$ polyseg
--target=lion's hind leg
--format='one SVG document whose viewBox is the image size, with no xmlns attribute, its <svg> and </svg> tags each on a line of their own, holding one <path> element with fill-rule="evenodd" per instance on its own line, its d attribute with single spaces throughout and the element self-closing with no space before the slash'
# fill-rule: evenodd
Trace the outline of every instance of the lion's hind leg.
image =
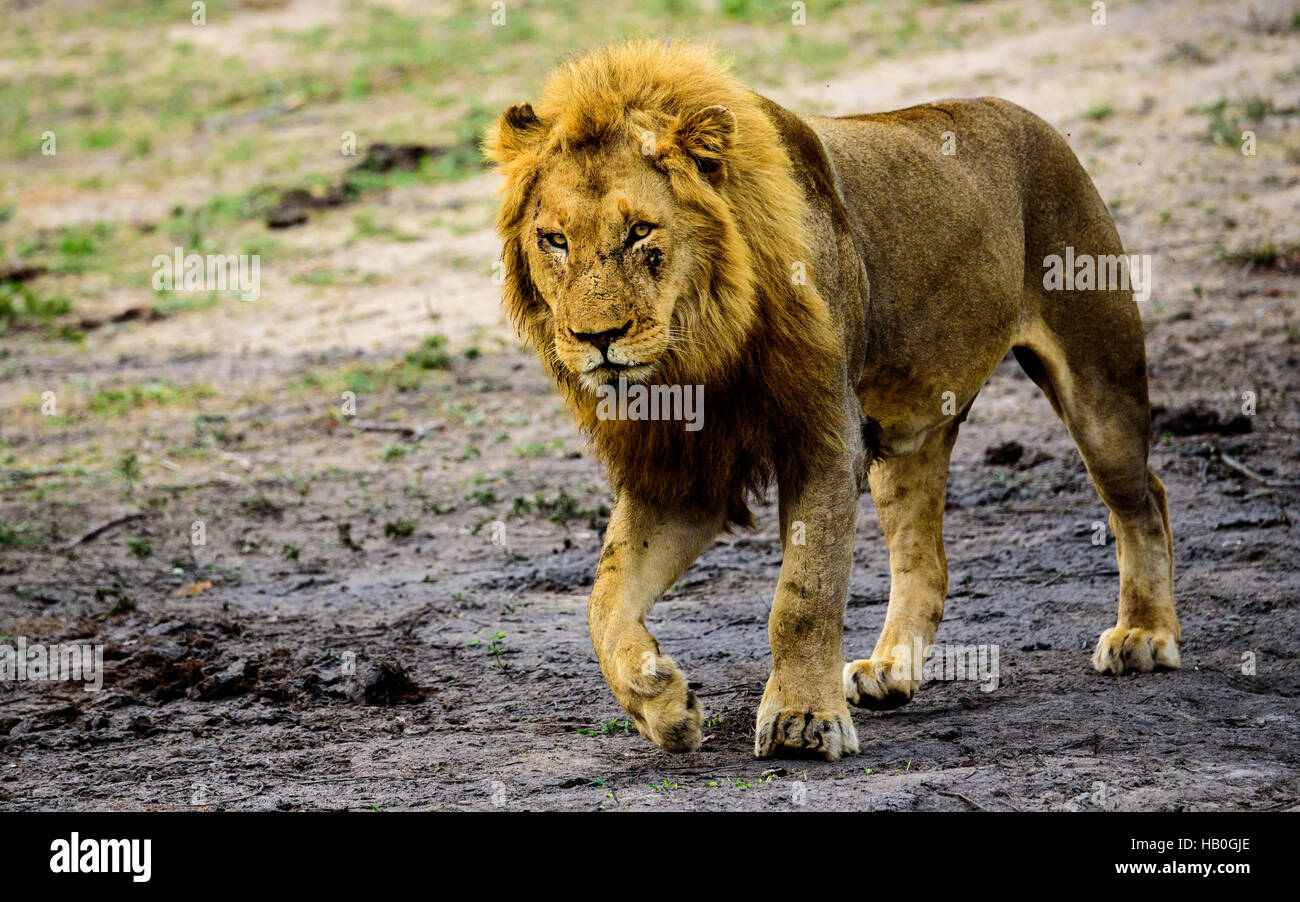
<svg viewBox="0 0 1300 902">
<path fill-rule="evenodd" d="M 1024 118 L 1025 154 L 1036 162 L 1025 174 L 1025 305 L 1017 357 L 1048 396 L 1075 441 L 1100 496 L 1109 509 L 1116 541 L 1120 583 L 1117 624 L 1101 634 L 1094 656 L 1096 669 L 1112 673 L 1179 667 L 1180 632 L 1173 599 L 1172 543 L 1165 489 L 1148 467 L 1149 414 L 1144 332 L 1133 289 L 1149 288 L 1150 263 L 1126 256 L 1107 207 L 1066 141 L 1055 130 L 1035 117 Z"/>
<path fill-rule="evenodd" d="M 1173 598 L 1172 541 L 1165 487 L 1148 468 L 1149 414 L 1142 330 L 1133 302 L 1121 306 L 1090 291 L 1093 297 L 1055 298 L 1050 301 L 1076 311 L 1072 321 L 1051 332 L 1045 324 L 1034 329 L 1016 356 L 1049 396 L 1076 443 L 1100 497 L 1110 511 L 1109 521 L 1115 536 L 1120 583 L 1117 623 L 1100 634 L 1092 661 L 1097 670 L 1114 674 L 1180 667 L 1180 631 Z"/>
</svg>

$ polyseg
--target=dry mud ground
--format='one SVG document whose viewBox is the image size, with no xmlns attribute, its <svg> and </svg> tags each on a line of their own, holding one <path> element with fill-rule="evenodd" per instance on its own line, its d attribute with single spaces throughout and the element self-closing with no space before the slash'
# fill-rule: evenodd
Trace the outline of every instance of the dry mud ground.
<svg viewBox="0 0 1300 902">
<path fill-rule="evenodd" d="M 777 85 L 768 92 L 796 108 L 859 113 L 946 95 L 998 94 L 1032 107 L 1068 135 L 1113 208 L 1130 252 L 1154 255 L 1157 289 L 1145 306 L 1153 402 L 1235 417 L 1253 392 L 1248 432 L 1167 423 L 1156 430 L 1151 461 L 1170 491 L 1184 666 L 1180 672 L 1107 678 L 1092 671 L 1088 656 L 1098 633 L 1113 624 L 1117 582 L 1113 543 L 1092 543 L 1104 511 L 1065 432 L 1025 375 L 1005 361 L 978 400 L 955 451 L 945 525 L 952 586 L 940 644 L 998 646 L 1001 679 L 993 692 L 969 681 L 929 681 L 910 705 L 889 713 L 855 712 L 862 754 L 837 763 L 754 761 L 753 718 L 770 662 L 764 625 L 781 558 L 772 503 L 761 505 L 759 529 L 720 540 L 655 608 L 652 628 L 695 683 L 711 724 L 697 754 L 668 756 L 630 730 L 599 676 L 585 628 L 585 605 L 609 502 L 600 469 L 586 454 L 537 364 L 507 336 L 490 282 L 489 174 L 437 189 L 396 192 L 381 203 L 395 217 L 481 209 L 473 227 L 434 236 L 484 265 L 458 271 L 421 241 L 351 251 L 415 270 L 409 283 L 313 295 L 268 271 L 263 301 L 109 326 L 75 351 L 53 343 L 4 338 L 5 523 L 15 530 L 0 550 L 0 634 L 32 643 L 89 642 L 105 646 L 104 689 L 33 682 L 0 683 L 0 806 L 18 809 L 1071 809 L 1282 809 L 1300 805 L 1300 546 L 1300 468 L 1295 257 L 1264 263 L 1222 259 L 1216 248 L 1300 238 L 1295 212 L 1300 203 L 1299 31 L 1260 25 L 1277 7 L 1190 2 L 1136 4 L 1110 33 L 1062 16 L 1032 34 L 986 34 L 956 48 L 846 68 L 823 84 Z M 869 496 L 863 495 L 845 642 L 850 658 L 868 654 L 886 611 L 887 556 Z M 359 386 L 357 418 L 339 415 L 339 392 L 301 374 L 400 362 L 426 326 L 429 305 L 457 353 L 414 388 L 381 380 Z M 45 389 L 72 400 L 152 381 L 217 387 L 173 405 L 129 405 L 113 417 L 48 424 L 36 408 Z M 1261 93 L 1275 101 L 1254 159 L 1208 141 L 1198 104 Z M 141 515 L 67 551 L 85 532 L 129 512 Z M 57 219 L 59 203 L 34 199 L 22 214 Z M 1017 461 L 985 452 L 1014 440 L 1025 449 Z M 132 452 L 139 472 L 113 465 Z M 328 216 L 305 234 L 329 234 Z"/>
</svg>

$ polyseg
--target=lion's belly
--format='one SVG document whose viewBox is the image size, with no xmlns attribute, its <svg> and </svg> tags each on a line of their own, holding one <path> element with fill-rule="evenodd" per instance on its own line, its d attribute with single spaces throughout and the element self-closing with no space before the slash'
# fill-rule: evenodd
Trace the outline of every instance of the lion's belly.
<svg viewBox="0 0 1300 902">
<path fill-rule="evenodd" d="M 856 389 L 864 416 L 875 423 L 874 432 L 878 445 L 872 450 L 880 457 L 904 456 L 919 448 L 934 429 L 945 428 L 956 418 L 963 418 L 977 394 L 1005 353 L 1005 349 L 994 358 L 990 353 L 977 362 L 969 361 L 958 367 L 944 366 L 937 361 L 929 361 L 927 365 L 904 372 L 894 365 L 886 367 L 869 366 L 863 373 Z"/>
</svg>

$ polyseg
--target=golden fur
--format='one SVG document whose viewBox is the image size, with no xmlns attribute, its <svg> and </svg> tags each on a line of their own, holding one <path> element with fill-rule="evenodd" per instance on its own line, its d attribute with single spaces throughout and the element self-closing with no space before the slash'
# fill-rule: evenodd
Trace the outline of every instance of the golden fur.
<svg viewBox="0 0 1300 902">
<path fill-rule="evenodd" d="M 1068 146 L 1045 122 L 1002 100 L 950 101 L 870 116 L 801 118 L 742 88 L 706 50 L 656 42 L 631 42 L 570 60 L 544 84 L 537 105 L 512 106 L 489 135 L 485 149 L 504 177 L 498 227 L 503 240 L 506 309 L 557 381 L 611 475 L 616 499 L 588 609 L 594 648 L 609 686 L 645 736 L 668 750 L 697 748 L 703 711 L 679 669 L 644 626 L 656 600 L 727 524 L 751 525 L 748 501 L 776 479 L 784 556 L 768 629 L 774 661 L 755 727 L 755 754 L 808 754 L 834 759 L 858 750 L 848 703 L 882 709 L 908 701 L 919 683 L 899 657 L 934 642 L 948 584 L 941 525 L 950 450 L 979 387 L 1011 349 L 1068 426 L 1112 518 L 1120 570 L 1119 620 L 1099 638 L 1093 665 L 1112 673 L 1179 666 L 1179 634 L 1172 594 L 1172 550 L 1164 488 L 1146 466 L 1148 409 L 1141 319 L 1128 287 L 1046 293 L 1040 280 L 1044 257 L 1068 246 L 1089 254 L 1123 253 L 1105 205 Z M 868 482 L 890 551 L 892 581 L 886 622 L 872 657 L 844 663 L 841 641 L 859 491 Z M 705 428 L 685 431 L 680 422 L 600 418 L 595 394 L 614 380 L 705 387 Z"/>
</svg>

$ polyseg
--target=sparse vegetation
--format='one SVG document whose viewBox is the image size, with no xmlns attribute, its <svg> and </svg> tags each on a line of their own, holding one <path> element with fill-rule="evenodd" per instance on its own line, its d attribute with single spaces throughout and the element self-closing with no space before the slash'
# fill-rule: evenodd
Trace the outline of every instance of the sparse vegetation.
<svg viewBox="0 0 1300 902">
<path fill-rule="evenodd" d="M 418 525 L 415 521 L 403 519 L 387 522 L 384 527 L 384 533 L 386 537 L 391 539 L 408 537 L 413 534 Z"/>
<path fill-rule="evenodd" d="M 276 517 L 282 513 L 283 508 L 264 494 L 260 492 L 246 503 L 245 508 L 250 515 L 260 518 Z"/>
<path fill-rule="evenodd" d="M 494 659 L 492 666 L 504 669 L 503 656 L 505 652 L 504 641 L 506 635 L 505 631 L 500 631 L 487 638 L 487 651 Z M 483 645 L 483 640 L 474 639 L 467 642 L 467 647 L 478 647 Z"/>
<path fill-rule="evenodd" d="M 1279 109 L 1270 98 L 1253 95 L 1234 101 L 1227 98 L 1222 98 L 1209 105 L 1198 107 L 1196 111 L 1209 116 L 1205 135 L 1209 141 L 1233 149 L 1241 149 L 1244 131 L 1259 129 L 1272 116 L 1282 114 L 1295 114 L 1295 109 Z"/>
<path fill-rule="evenodd" d="M 514 518 L 535 513 L 543 515 L 553 523 L 561 524 L 571 520 L 592 517 L 608 517 L 609 509 L 603 503 L 594 508 L 586 509 L 579 506 L 579 502 L 562 488 L 553 498 L 547 498 L 544 493 L 539 492 L 531 499 L 520 496 L 514 499 L 508 516 Z"/>
<path fill-rule="evenodd" d="M 211 386 L 204 384 L 179 386 L 166 380 L 102 389 L 90 397 L 85 407 L 92 415 L 112 419 L 124 417 L 137 410 L 146 407 L 161 407 L 187 405 L 196 406 L 198 401 L 212 397 L 217 393 Z"/>
<path fill-rule="evenodd" d="M 440 335 L 430 335 L 425 338 L 418 349 L 407 354 L 406 359 L 408 363 L 421 369 L 448 369 L 451 365 L 452 359 L 445 347 L 447 343 L 445 337 Z"/>
<path fill-rule="evenodd" d="M 580 728 L 575 731 L 581 734 L 591 736 L 628 735 L 637 733 L 636 725 L 631 719 L 615 717 L 605 722 L 601 722 L 597 728 Z"/>
<path fill-rule="evenodd" d="M 1263 268 L 1291 271 L 1300 271 L 1300 243 L 1294 242 L 1283 244 L 1276 244 L 1271 238 L 1256 243 L 1243 245 L 1230 249 L 1220 244 L 1216 253 L 1222 262 L 1235 265 L 1251 265 Z"/>
<path fill-rule="evenodd" d="M 57 327 L 54 320 L 70 312 L 71 306 L 67 298 L 60 295 L 47 296 L 40 293 L 31 285 L 12 281 L 0 282 L 0 337 L 13 330 L 36 328 L 46 333 L 73 340 L 80 340 L 84 337 L 81 332 L 69 326 Z"/>
<path fill-rule="evenodd" d="M 358 552 L 363 550 L 363 546 L 352 537 L 351 524 L 347 522 L 338 522 L 336 525 L 337 532 L 340 545 L 354 552 Z"/>
<path fill-rule="evenodd" d="M 116 465 L 116 473 L 127 483 L 127 492 L 132 492 L 136 484 L 142 479 L 142 474 L 137 453 L 131 449 L 121 455 Z"/>
<path fill-rule="evenodd" d="M 1113 105 L 1109 102 L 1099 102 L 1093 104 L 1086 109 L 1083 114 L 1085 118 L 1094 121 L 1102 121 L 1107 119 L 1114 115 L 1115 109 Z"/>
<path fill-rule="evenodd" d="M 29 533 L 26 526 L 0 519 L 0 547 L 12 547 L 27 544 L 33 544 L 38 540 Z"/>
</svg>

